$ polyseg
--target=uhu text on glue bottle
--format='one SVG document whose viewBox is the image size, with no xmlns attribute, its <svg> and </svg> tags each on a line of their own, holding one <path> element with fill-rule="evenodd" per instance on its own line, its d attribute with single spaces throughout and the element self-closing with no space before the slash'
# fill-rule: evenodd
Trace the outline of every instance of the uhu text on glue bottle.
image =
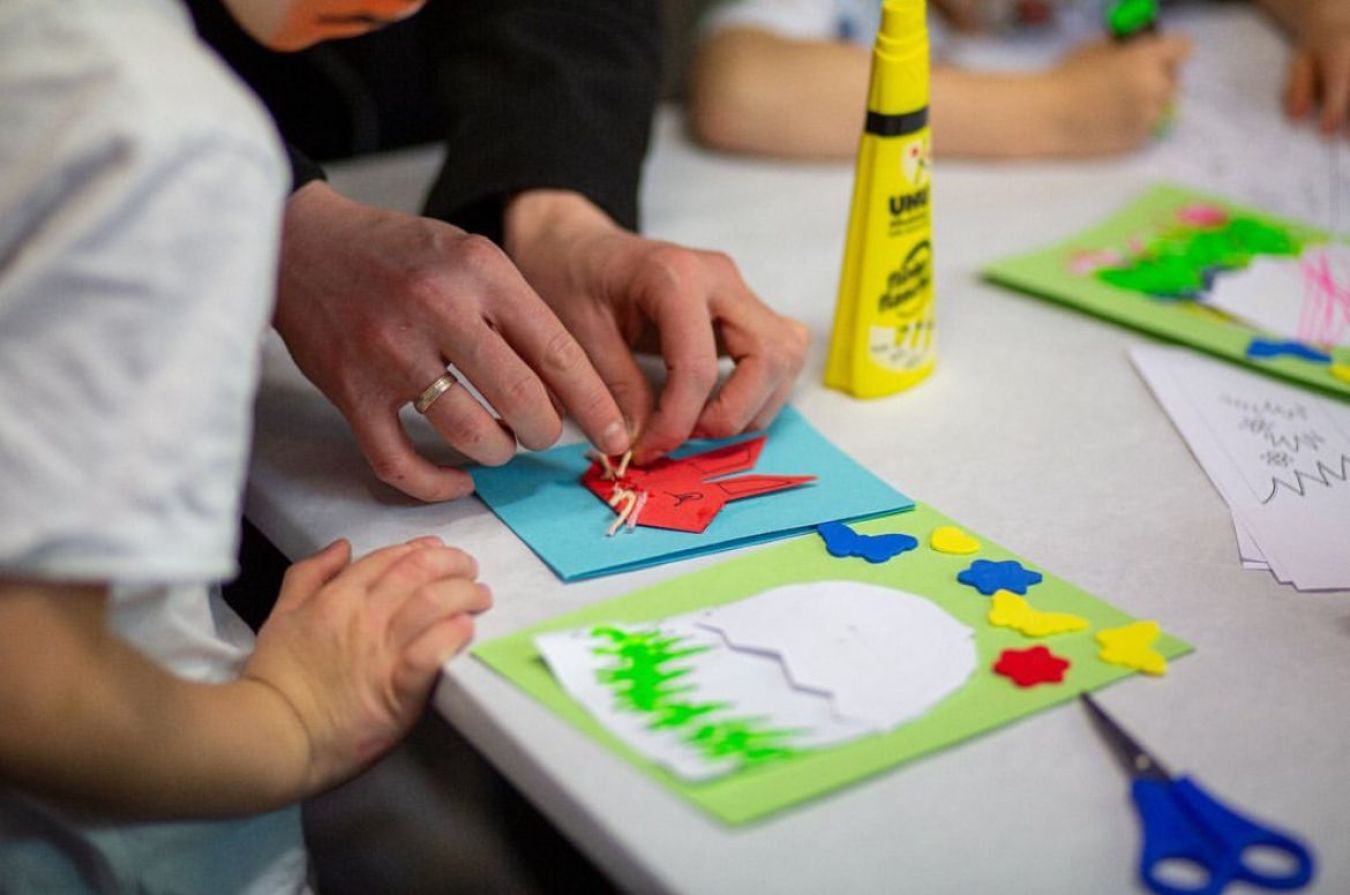
<svg viewBox="0 0 1350 895">
<path fill-rule="evenodd" d="M 929 87 L 929 52 L 924 0 L 885 0 L 872 59 L 866 121 L 859 148 L 843 266 L 824 384 L 861 398 L 893 394 L 920 382 L 932 369 L 936 360 L 930 194 L 931 156 L 928 117 Z"/>
</svg>

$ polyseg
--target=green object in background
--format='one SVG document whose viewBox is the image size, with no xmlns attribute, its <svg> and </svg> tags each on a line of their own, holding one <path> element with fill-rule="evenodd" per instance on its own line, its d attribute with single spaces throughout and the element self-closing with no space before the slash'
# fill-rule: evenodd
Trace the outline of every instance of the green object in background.
<svg viewBox="0 0 1350 895">
<path fill-rule="evenodd" d="M 1105 14 L 1106 26 L 1113 38 L 1123 41 L 1155 29 L 1157 25 L 1159 12 L 1157 0 L 1120 0 L 1108 6 Z"/>
<path fill-rule="evenodd" d="M 1243 269 L 1257 256 L 1297 257 L 1303 249 L 1303 242 L 1285 226 L 1248 216 L 1235 215 L 1219 223 L 1196 226 L 1175 226 L 1150 239 L 1140 254 L 1121 266 L 1104 268 L 1096 273 L 1099 280 L 1120 288 L 1155 297 L 1199 299 L 1209 287 L 1209 280 L 1216 272 Z"/>
<path fill-rule="evenodd" d="M 813 534 L 767 548 L 578 611 L 476 647 L 472 654 L 559 716 L 669 790 L 726 824 L 748 823 L 857 782 L 912 759 L 935 752 L 1131 675 L 1128 669 L 1104 663 L 1097 656 L 1096 630 L 1129 624 L 1135 618 L 1047 572 L 1027 597 L 1040 610 L 1075 613 L 1089 620 L 1088 630 L 1035 640 L 988 623 L 990 599 L 955 579 L 974 559 L 1005 560 L 1017 557 L 983 538 L 977 555 L 950 555 L 931 550 L 927 538 L 936 527 L 955 524 L 931 508 L 919 504 L 915 509 L 851 526 L 861 534 L 902 532 L 920 539 L 921 546 L 885 563 L 873 564 L 858 558 L 841 559 L 829 556 L 820 537 Z M 685 782 L 627 747 L 562 690 L 532 643 L 537 634 L 613 623 L 637 625 L 739 600 L 776 587 L 813 581 L 852 580 L 906 591 L 925 597 L 973 629 L 979 660 L 968 684 L 922 716 L 893 730 L 825 749 L 804 750 L 709 781 Z M 1041 643 L 1072 663 L 1064 683 L 1022 689 L 989 670 L 1005 648 L 1023 649 Z M 1153 646 L 1170 660 L 1191 650 L 1190 645 L 1165 633 Z"/>
<path fill-rule="evenodd" d="M 1179 251 L 1193 260 L 1211 253 L 1216 246 L 1202 244 L 1208 237 L 1177 237 L 1184 228 L 1204 230 L 1203 215 L 1219 213 L 1211 226 L 1221 229 L 1242 221 L 1237 239 L 1220 239 L 1217 244 L 1230 250 L 1236 245 L 1244 250 L 1227 256 L 1228 263 L 1257 254 L 1287 255 L 1308 245 L 1327 242 L 1328 236 L 1322 231 L 1176 185 L 1155 185 L 1099 225 L 1054 246 L 993 262 L 982 271 L 987 280 L 1036 296 L 1059 302 L 1122 324 L 1234 361 L 1250 368 L 1350 399 L 1350 382 L 1335 377 L 1332 365 L 1289 355 L 1253 360 L 1246 356 L 1253 339 L 1282 339 L 1230 318 L 1187 297 L 1160 298 L 1126 272 L 1160 257 L 1159 251 Z M 1350 364 L 1350 348 L 1340 347 L 1329 350 L 1334 364 Z M 1114 255 L 1117 260 L 1105 260 L 1089 271 L 1082 261 Z M 1178 249 L 1167 247 L 1180 238 L 1184 244 Z"/>
</svg>

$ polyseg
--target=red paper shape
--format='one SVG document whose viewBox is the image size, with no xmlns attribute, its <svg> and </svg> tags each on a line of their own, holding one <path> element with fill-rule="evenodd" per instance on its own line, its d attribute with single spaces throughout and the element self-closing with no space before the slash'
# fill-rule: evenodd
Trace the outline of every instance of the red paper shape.
<svg viewBox="0 0 1350 895">
<path fill-rule="evenodd" d="M 607 503 L 617 486 L 644 493 L 648 496 L 638 519 L 637 525 L 698 533 L 703 532 L 727 502 L 789 489 L 815 480 L 816 476 L 753 475 L 717 479 L 722 476 L 750 469 L 755 465 L 765 443 L 765 435 L 742 442 L 676 459 L 664 458 L 644 467 L 630 467 L 621 479 L 605 479 L 602 465 L 595 461 L 581 478 L 583 485 Z"/>
<path fill-rule="evenodd" d="M 1068 660 L 1055 655 L 1045 645 L 1038 645 L 1024 650 L 1008 649 L 1004 650 L 993 667 L 993 671 L 1010 679 L 1019 687 L 1025 688 L 1044 683 L 1061 683 L 1067 670 L 1071 664 Z"/>
</svg>

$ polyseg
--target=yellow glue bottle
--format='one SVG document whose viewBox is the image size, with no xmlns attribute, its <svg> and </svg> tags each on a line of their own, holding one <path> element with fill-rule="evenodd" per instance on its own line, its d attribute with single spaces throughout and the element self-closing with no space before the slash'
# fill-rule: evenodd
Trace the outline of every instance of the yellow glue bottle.
<svg viewBox="0 0 1350 895">
<path fill-rule="evenodd" d="M 930 194 L 931 154 L 928 121 L 929 83 L 929 51 L 924 0 L 885 0 L 872 60 L 866 122 L 858 151 L 848 231 L 831 343 L 825 371 L 825 384 L 858 397 L 876 397 L 895 393 L 918 383 L 931 372 L 936 360 Z"/>
</svg>

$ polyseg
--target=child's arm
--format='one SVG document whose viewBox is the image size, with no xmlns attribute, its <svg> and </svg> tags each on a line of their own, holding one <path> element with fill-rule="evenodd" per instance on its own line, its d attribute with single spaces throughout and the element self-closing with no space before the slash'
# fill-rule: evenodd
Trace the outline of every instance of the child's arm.
<svg viewBox="0 0 1350 895">
<path fill-rule="evenodd" d="M 1350 3 L 1345 0 L 1258 0 L 1292 35 L 1296 45 L 1288 71 L 1285 93 L 1285 109 L 1292 119 L 1302 119 L 1319 108 L 1318 127 L 1326 134 L 1336 133 L 1350 123 Z"/>
<path fill-rule="evenodd" d="M 1101 44 L 1083 48 L 1050 70 L 1025 74 L 981 73 L 940 66 L 933 68 L 930 111 L 936 153 L 943 157 L 1004 158 L 1083 156 L 1123 151 L 1141 145 L 1156 127 L 1176 87 L 1175 70 L 1190 48 L 1184 37 L 1145 37 L 1124 46 Z M 709 146 L 726 150 L 786 157 L 843 158 L 855 153 L 865 110 L 870 50 L 836 41 L 797 41 L 752 28 L 727 28 L 711 37 L 698 52 L 690 85 L 690 123 L 696 137 Z"/>
<path fill-rule="evenodd" d="M 1179 68 L 1190 53 L 1190 40 L 1178 34 L 1145 35 L 1123 44 L 1104 40 L 1081 45 L 1051 69 L 1035 75 L 1022 96 L 1032 112 L 1027 119 L 1034 125 L 1018 131 L 1018 156 L 1082 157 L 1120 153 L 1138 148 L 1158 131 L 1176 94 Z M 981 103 L 985 121 L 1019 112 L 1016 99 L 1010 94 L 999 95 L 987 85 L 982 89 L 971 89 L 959 108 L 962 119 L 982 119 L 976 105 Z M 971 139 L 987 142 L 998 140 L 998 129 L 987 126 Z"/>
<path fill-rule="evenodd" d="M 0 779 L 44 796 L 133 816 L 168 817 L 237 815 L 270 809 L 312 794 L 357 772 L 399 739 L 420 712 L 442 662 L 468 643 L 473 628 L 469 614 L 487 609 L 491 594 L 476 582 L 473 558 L 431 538 L 383 549 L 350 564 L 350 547 L 341 541 L 290 568 L 277 603 L 239 680 L 225 684 L 198 684 L 170 674 L 110 631 L 105 622 L 107 598 L 104 588 L 0 580 Z"/>
<path fill-rule="evenodd" d="M 688 105 L 689 123 L 695 137 L 709 147 L 736 152 L 792 158 L 845 158 L 856 152 L 865 110 L 870 62 L 870 49 L 839 41 L 789 39 L 759 28 L 735 27 L 717 31 L 699 47 L 689 76 Z"/>
</svg>

